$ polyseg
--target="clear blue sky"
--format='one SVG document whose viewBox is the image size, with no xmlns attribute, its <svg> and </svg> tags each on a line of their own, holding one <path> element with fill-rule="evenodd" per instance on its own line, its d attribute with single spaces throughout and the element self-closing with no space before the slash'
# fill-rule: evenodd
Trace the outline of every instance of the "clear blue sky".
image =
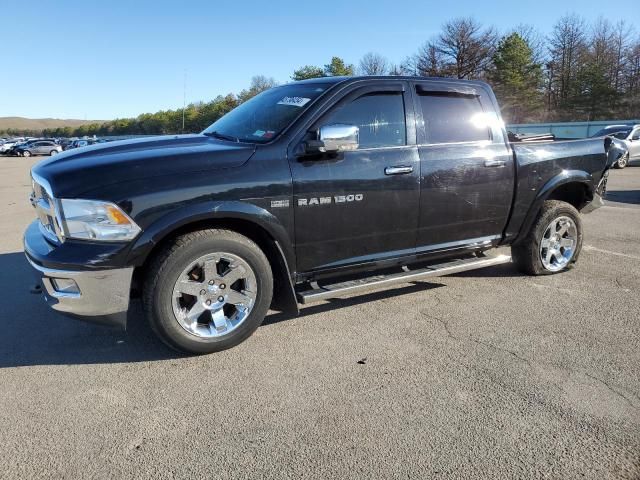
<svg viewBox="0 0 640 480">
<path fill-rule="evenodd" d="M 288 81 L 293 69 L 306 64 L 324 65 L 335 54 L 354 64 L 368 51 L 378 52 L 395 63 L 414 53 L 418 47 L 437 32 L 444 21 L 457 16 L 473 16 L 484 24 L 493 24 L 502 32 L 521 23 L 531 24 L 544 33 L 549 32 L 556 19 L 566 12 L 577 12 L 590 21 L 604 14 L 614 21 L 623 18 L 640 27 L 640 5 L 637 0 L 619 0 L 613 3 L 600 0 L 558 0 L 482 2 L 475 0 L 459 0 L 455 2 L 412 0 L 385 2 L 369 0 L 324 0 L 320 2 L 239 0 L 231 1 L 62 0 L 58 1 L 0 0 L 0 116 L 109 119 L 182 106 L 184 70 L 187 74 L 187 101 L 209 100 L 220 94 L 237 92 L 249 84 L 252 75 L 263 74 L 282 82 Z"/>
</svg>

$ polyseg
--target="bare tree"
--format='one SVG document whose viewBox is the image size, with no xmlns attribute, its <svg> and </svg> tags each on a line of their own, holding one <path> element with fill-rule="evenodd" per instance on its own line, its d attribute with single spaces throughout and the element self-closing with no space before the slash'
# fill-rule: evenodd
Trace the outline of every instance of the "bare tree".
<svg viewBox="0 0 640 480">
<path fill-rule="evenodd" d="M 591 30 L 589 50 L 590 59 L 593 64 L 610 72 L 612 63 L 614 59 L 613 57 L 612 46 L 614 42 L 614 33 L 611 21 L 600 16 L 593 25 Z"/>
<path fill-rule="evenodd" d="M 411 59 L 407 58 L 398 64 L 392 64 L 389 68 L 388 74 L 394 76 L 408 76 L 417 74 L 413 68 Z"/>
<path fill-rule="evenodd" d="M 255 75 L 251 79 L 250 89 L 258 93 L 271 88 L 278 85 L 278 84 L 273 77 L 267 77 L 263 75 Z"/>
<path fill-rule="evenodd" d="M 251 78 L 251 83 L 249 89 L 242 90 L 238 95 L 238 99 L 242 102 L 246 101 L 258 94 L 273 87 L 278 85 L 274 78 L 261 75 L 256 75 Z"/>
<path fill-rule="evenodd" d="M 430 65 L 435 58 L 443 63 L 442 67 L 446 73 L 462 79 L 483 77 L 489 65 L 498 40 L 497 34 L 493 26 L 485 29 L 474 18 L 457 18 L 444 24 L 443 29 L 439 36 L 424 49 L 420 58 L 426 65 Z"/>
<path fill-rule="evenodd" d="M 525 41 L 531 50 L 533 61 L 541 65 L 546 63 L 547 59 L 546 39 L 534 26 L 526 24 L 520 24 L 512 31 L 519 34 Z"/>
<path fill-rule="evenodd" d="M 556 24 L 548 40 L 549 44 L 550 60 L 547 65 L 547 70 L 554 73 L 548 82 L 549 98 L 551 103 L 550 108 L 559 106 L 570 107 L 571 97 L 575 92 L 576 80 L 587 47 L 586 28 L 585 20 L 574 14 L 563 16 Z"/>
<path fill-rule="evenodd" d="M 362 57 L 359 64 L 359 73 L 363 75 L 385 75 L 389 70 L 389 63 L 386 58 L 378 54 L 373 52 L 369 52 Z"/>
<path fill-rule="evenodd" d="M 632 43 L 631 39 L 633 34 L 633 28 L 622 19 L 614 25 L 611 37 L 612 45 L 611 44 L 612 56 L 612 70 L 610 74 L 613 82 L 613 87 L 619 92 L 623 90 L 622 78 L 628 53 L 632 47 Z"/>
<path fill-rule="evenodd" d="M 421 47 L 416 55 L 409 60 L 411 67 L 417 75 L 433 77 L 439 77 L 451 75 L 451 70 L 446 63 L 445 58 L 441 51 L 437 48 L 436 40 L 433 40 L 426 43 Z"/>
<path fill-rule="evenodd" d="M 630 46 L 626 54 L 625 71 L 624 70 L 625 78 L 625 85 L 628 90 L 637 94 L 640 94 L 640 36 L 635 41 L 632 46 Z"/>
<path fill-rule="evenodd" d="M 623 110 L 622 114 L 628 118 L 640 118 L 640 36 L 631 42 L 625 52 L 624 59 L 624 67 L 621 76 L 621 83 L 624 87 Z"/>
</svg>

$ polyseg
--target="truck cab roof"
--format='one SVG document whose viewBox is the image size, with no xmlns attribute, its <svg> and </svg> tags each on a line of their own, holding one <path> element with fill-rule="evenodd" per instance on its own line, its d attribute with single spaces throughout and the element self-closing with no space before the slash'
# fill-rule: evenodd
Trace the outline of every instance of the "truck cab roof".
<svg viewBox="0 0 640 480">
<path fill-rule="evenodd" d="M 407 76 L 394 76 L 390 75 L 372 76 L 361 76 L 337 76 L 319 77 L 297 81 L 292 83 L 298 83 L 302 84 L 309 83 L 322 83 L 326 84 L 353 83 L 358 81 L 375 80 L 389 80 L 412 81 L 430 81 L 435 82 L 464 84 L 472 86 L 484 86 L 488 85 L 484 82 L 476 80 L 467 80 L 451 78 L 439 77 Z"/>
</svg>

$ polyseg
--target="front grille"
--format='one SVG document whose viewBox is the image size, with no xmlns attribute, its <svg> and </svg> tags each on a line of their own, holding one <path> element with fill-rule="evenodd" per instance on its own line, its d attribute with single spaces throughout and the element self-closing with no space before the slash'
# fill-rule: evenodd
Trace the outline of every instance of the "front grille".
<svg viewBox="0 0 640 480">
<path fill-rule="evenodd" d="M 43 233 L 50 239 L 56 241 L 60 241 L 62 237 L 60 234 L 60 228 L 57 220 L 55 208 L 55 202 L 45 187 L 34 179 L 32 182 L 33 189 L 29 200 L 36 210 L 36 214 L 40 222 Z"/>
</svg>

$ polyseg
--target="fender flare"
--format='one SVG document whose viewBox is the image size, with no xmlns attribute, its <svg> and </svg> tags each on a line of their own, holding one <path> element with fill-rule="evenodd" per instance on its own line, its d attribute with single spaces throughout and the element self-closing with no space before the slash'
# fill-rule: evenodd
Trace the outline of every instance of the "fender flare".
<svg viewBox="0 0 640 480">
<path fill-rule="evenodd" d="M 286 280 L 288 284 L 283 290 L 285 311 L 298 311 L 294 290 L 294 280 L 296 269 L 295 254 L 289 234 L 283 224 L 270 212 L 254 204 L 241 201 L 208 201 L 195 204 L 190 204 L 171 211 L 143 229 L 141 236 L 137 238 L 128 255 L 128 261 L 130 265 L 141 266 L 145 263 L 153 248 L 178 229 L 197 222 L 221 220 L 241 220 L 255 225 L 267 233 L 272 239 L 274 244 L 270 253 L 279 257 L 274 259 L 285 273 Z"/>
<path fill-rule="evenodd" d="M 592 195 L 595 189 L 593 176 L 587 172 L 582 170 L 564 170 L 550 179 L 549 179 L 538 192 L 530 207 L 522 224 L 519 232 L 513 244 L 516 244 L 524 238 L 529 231 L 538 214 L 543 204 L 551 195 L 556 189 L 564 185 L 572 183 L 579 183 L 585 185 Z"/>
</svg>

